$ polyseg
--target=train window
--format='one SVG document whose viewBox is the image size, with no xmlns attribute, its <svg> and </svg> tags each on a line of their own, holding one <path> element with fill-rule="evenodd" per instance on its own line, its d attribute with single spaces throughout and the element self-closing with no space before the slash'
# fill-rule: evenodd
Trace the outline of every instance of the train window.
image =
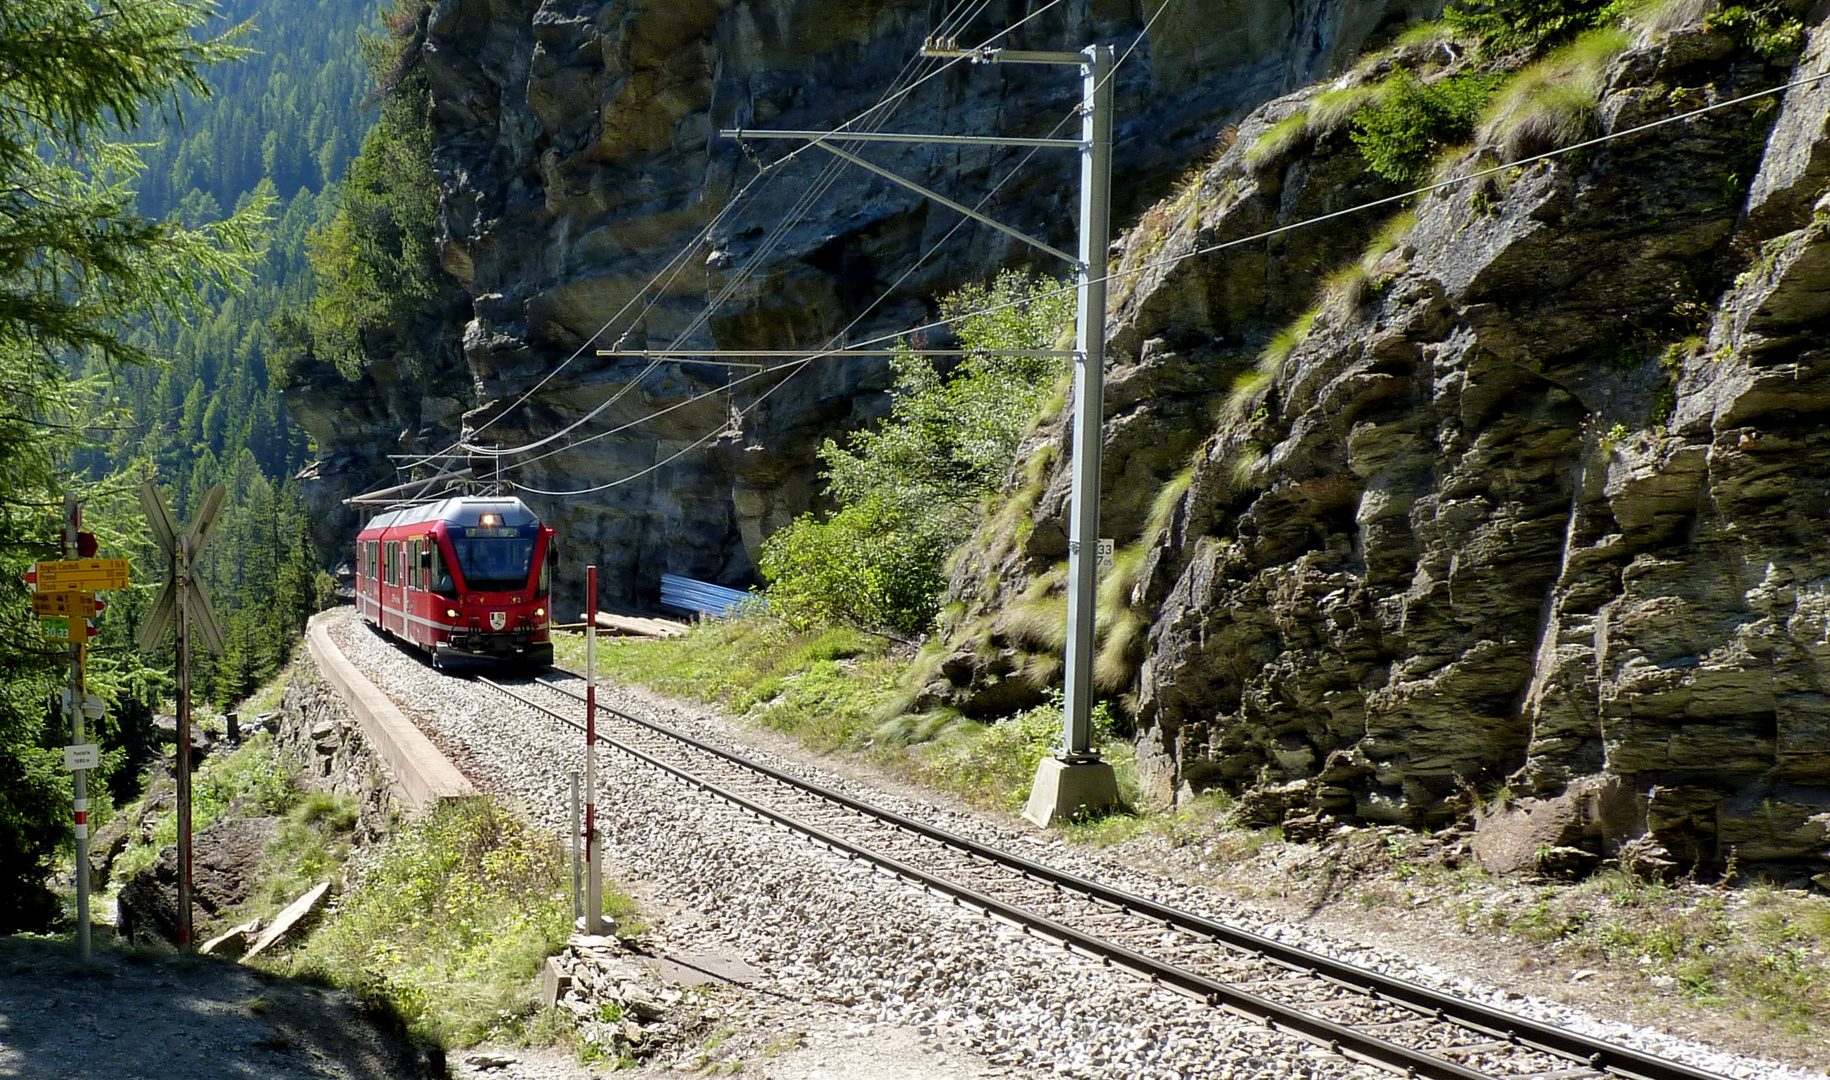
<svg viewBox="0 0 1830 1080">
<path fill-rule="evenodd" d="M 407 577 L 410 584 L 413 588 L 423 590 L 424 586 L 423 570 L 420 558 L 422 547 L 422 541 L 416 537 L 408 543 L 408 552 Z"/>
<path fill-rule="evenodd" d="M 384 546 L 384 568 L 383 583 L 390 585 L 398 584 L 397 557 L 398 544 L 394 542 L 387 542 Z"/>
<path fill-rule="evenodd" d="M 454 582 L 435 540 L 430 546 L 429 554 L 430 558 L 429 579 L 432 583 L 432 591 L 444 595 L 454 594 L 456 590 Z"/>
<path fill-rule="evenodd" d="M 532 536 L 500 538 L 453 539 L 454 554 L 469 590 L 476 591 L 507 591 L 527 588 L 533 570 L 532 559 L 535 540 Z"/>
<path fill-rule="evenodd" d="M 542 565 L 541 571 L 536 590 L 536 595 L 545 596 L 549 594 L 555 567 L 556 556 L 549 542 L 549 547 Z"/>
</svg>

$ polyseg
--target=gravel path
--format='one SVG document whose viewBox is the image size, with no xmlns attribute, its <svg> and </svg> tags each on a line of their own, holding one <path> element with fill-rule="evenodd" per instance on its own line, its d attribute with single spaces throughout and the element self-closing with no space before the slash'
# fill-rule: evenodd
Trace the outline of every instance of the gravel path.
<svg viewBox="0 0 1830 1080">
<path fill-rule="evenodd" d="M 346 995 L 290 981 L 218 958 L 98 946 L 93 965 L 81 966 L 72 942 L 16 937 L 0 939 L 0 1077 L 39 1080 L 390 1080 L 422 1075 L 417 1055 L 400 1041 L 378 1030 Z"/>
<path fill-rule="evenodd" d="M 925 896 L 791 835 L 765 829 L 740 812 L 603 752 L 598 766 L 608 853 L 624 874 L 655 883 L 654 901 L 698 917 L 661 921 L 652 936 L 663 949 L 736 953 L 766 973 L 754 994 L 777 998 L 767 1028 L 796 1030 L 778 1003 L 791 1002 L 822 1038 L 850 1031 L 867 1046 L 913 1031 L 916 1046 L 1017 1074 L 1048 1073 L 1081 1077 L 1331 1078 L 1384 1076 L 1158 989 Z M 745 754 L 963 834 L 1256 932 L 1736 1077 L 1800 1080 L 1816 1075 L 1738 1058 L 1642 1029 L 1597 1021 L 1563 1005 L 1522 998 L 1392 955 L 1275 921 L 1214 893 L 1139 873 L 1088 852 L 863 784 L 747 747 Z M 565 772 L 582 764 L 581 738 L 556 722 L 513 706 L 484 688 L 438 675 L 406 653 L 385 645 L 362 623 L 347 619 L 332 632 L 347 655 L 412 715 L 461 756 L 473 777 L 515 799 L 529 818 L 565 836 Z M 734 733 L 700 712 L 644 694 L 600 690 L 619 707 L 728 744 Z M 791 1076 L 807 1039 L 791 1040 L 786 1053 L 759 1066 L 765 1075 Z M 868 1075 L 903 1075 L 885 1063 Z"/>
</svg>

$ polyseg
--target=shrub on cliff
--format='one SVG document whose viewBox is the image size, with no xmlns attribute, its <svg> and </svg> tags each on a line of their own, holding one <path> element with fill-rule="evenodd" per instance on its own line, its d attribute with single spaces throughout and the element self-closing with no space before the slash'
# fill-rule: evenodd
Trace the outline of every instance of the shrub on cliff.
<svg viewBox="0 0 1830 1080">
<path fill-rule="evenodd" d="M 1396 183 L 1417 184 L 1428 175 L 1434 158 L 1443 148 L 1465 142 L 1501 77 L 1490 73 L 1469 73 L 1426 83 L 1402 69 L 1383 88 L 1375 101 L 1353 114 L 1351 138 L 1373 171 Z"/>
<path fill-rule="evenodd" d="M 1634 7 L 1644 6 L 1645 0 L 1457 0 L 1444 11 L 1444 21 L 1453 28 L 1481 37 L 1484 51 L 1492 54 L 1534 49 L 1569 39 L 1585 30 L 1610 22 Z"/>
<path fill-rule="evenodd" d="M 934 620 L 944 583 L 946 558 L 971 532 L 980 502 L 994 491 L 1015 459 L 1017 447 L 1065 365 L 1059 358 L 1003 355 L 1010 352 L 1050 350 L 1072 317 L 1073 294 L 1053 281 L 1007 271 L 990 286 L 969 286 L 944 299 L 943 311 L 964 347 L 974 351 L 949 374 L 920 355 L 902 355 L 893 361 L 896 373 L 891 416 L 880 428 L 854 433 L 845 447 L 829 439 L 821 450 L 829 494 L 839 507 L 826 516 L 806 515 L 768 539 L 759 559 L 772 610 L 799 628 L 827 620 L 895 634 L 919 634 Z"/>
<path fill-rule="evenodd" d="M 302 345 L 331 362 L 352 382 L 362 373 L 369 351 L 388 338 L 409 363 L 422 359 L 422 347 L 404 334 L 438 295 L 442 278 L 434 237 L 439 195 L 431 164 L 430 98 L 424 73 L 417 65 L 418 43 L 425 5 L 417 0 L 399 0 L 386 18 L 390 33 L 363 42 L 382 100 L 381 115 L 365 137 L 344 178 L 337 214 L 325 228 L 309 237 L 309 260 L 318 284 L 307 318 L 282 320 L 280 327 L 296 348 Z"/>
</svg>

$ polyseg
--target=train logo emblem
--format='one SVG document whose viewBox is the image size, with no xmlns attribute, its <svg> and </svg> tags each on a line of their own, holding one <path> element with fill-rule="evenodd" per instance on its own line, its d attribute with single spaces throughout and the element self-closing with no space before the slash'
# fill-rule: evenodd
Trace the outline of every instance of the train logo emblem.
<svg viewBox="0 0 1830 1080">
<path fill-rule="evenodd" d="M 490 625 L 492 630 L 500 631 L 505 628 L 507 621 L 507 613 L 502 611 L 490 612 Z"/>
</svg>

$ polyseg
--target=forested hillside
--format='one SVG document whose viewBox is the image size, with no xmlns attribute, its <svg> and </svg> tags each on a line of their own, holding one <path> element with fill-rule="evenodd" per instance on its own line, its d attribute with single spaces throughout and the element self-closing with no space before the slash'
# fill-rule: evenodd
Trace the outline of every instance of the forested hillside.
<svg viewBox="0 0 1830 1080">
<path fill-rule="evenodd" d="M 308 440 L 289 415 L 269 374 L 282 347 L 271 329 L 308 308 L 315 287 L 307 250 L 312 236 L 333 218 L 340 198 L 339 179 L 375 112 L 364 103 L 371 83 L 358 35 L 375 20 L 375 6 L 362 0 L 232 0 L 221 5 L 221 27 L 246 26 L 236 42 L 252 51 L 243 59 L 207 71 L 211 95 L 189 94 L 136 131 L 146 168 L 137 184 L 139 211 L 148 218 L 203 223 L 260 199 L 272 199 L 270 235 L 265 257 L 239 295 L 212 294 L 206 312 L 190 321 L 146 322 L 131 339 L 164 363 L 113 371 L 108 393 L 121 415 L 76 457 L 75 466 L 92 481 L 111 475 L 155 473 L 181 518 L 188 520 L 201 495 L 218 482 L 227 483 L 229 500 L 205 567 L 227 634 L 228 654 L 197 662 L 202 697 L 223 706 L 254 688 L 281 665 L 302 621 L 318 602 L 317 570 L 294 475 L 308 458 Z M 101 373 L 101 362 L 93 357 L 79 366 L 87 374 Z"/>
</svg>

